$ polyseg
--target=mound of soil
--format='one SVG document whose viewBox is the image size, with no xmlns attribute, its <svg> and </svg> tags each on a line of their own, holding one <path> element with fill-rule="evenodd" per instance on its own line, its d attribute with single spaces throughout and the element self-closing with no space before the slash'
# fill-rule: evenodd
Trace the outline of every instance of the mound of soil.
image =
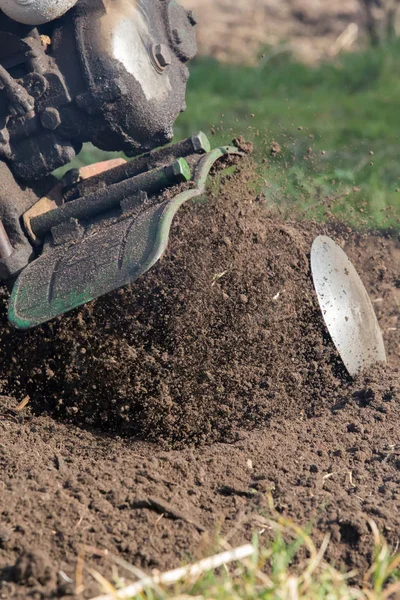
<svg viewBox="0 0 400 600">
<path fill-rule="evenodd" d="M 128 290 L 123 290 L 55 324 L 30 334 L 2 333 L 2 347 L 5 355 L 2 362 L 23 393 L 31 396 L 34 408 L 79 425 L 171 444 L 225 441 L 235 441 L 238 429 L 264 427 L 273 415 L 289 418 L 302 412 L 309 416 L 335 397 L 339 384 L 350 382 L 325 331 L 313 289 L 308 258 L 311 236 L 302 234 L 291 225 L 278 222 L 247 191 L 247 197 L 234 179 L 224 193 L 211 197 L 208 203 L 184 210 L 174 228 L 174 239 L 165 260 Z"/>
<path fill-rule="evenodd" d="M 0 464 L 5 474 L 0 491 L 0 575 L 7 598 L 63 596 L 72 593 L 76 559 L 85 543 L 89 560 L 107 574 L 117 555 L 143 568 L 167 568 L 212 551 L 216 530 L 235 544 L 249 538 L 268 509 L 267 493 L 272 493 L 277 508 L 300 523 L 314 522 L 317 539 L 328 531 L 333 535 L 328 557 L 337 564 L 366 570 L 372 558 L 372 539 L 365 516 L 373 518 L 395 546 L 400 525 L 399 506 L 400 397 L 399 304 L 400 242 L 389 237 L 364 235 L 336 225 L 285 222 L 250 191 L 246 165 L 230 175 L 209 194 L 208 202 L 184 208 L 174 225 L 170 246 L 165 258 L 136 284 L 30 333 L 11 332 L 2 314 L 0 354 L 3 402 Z M 309 255 L 312 239 L 319 233 L 331 234 L 346 247 L 373 297 L 389 351 L 389 366 L 378 366 L 354 381 L 349 378 L 325 330 L 310 278 Z M 25 395 L 30 395 L 29 410 L 19 414 L 9 410 Z M 85 581 L 87 598 L 95 590 L 88 577 Z"/>
</svg>

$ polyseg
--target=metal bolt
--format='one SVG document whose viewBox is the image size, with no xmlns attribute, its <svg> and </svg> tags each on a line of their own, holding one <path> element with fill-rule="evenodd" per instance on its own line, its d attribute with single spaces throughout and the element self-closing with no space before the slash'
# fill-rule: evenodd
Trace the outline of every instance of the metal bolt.
<svg viewBox="0 0 400 600">
<path fill-rule="evenodd" d="M 165 168 L 165 173 L 169 181 L 173 181 L 177 183 L 186 182 L 191 179 L 191 171 L 189 166 L 187 162 L 184 158 L 179 158 L 170 165 Z"/>
<path fill-rule="evenodd" d="M 188 19 L 189 21 L 192 26 L 196 26 L 199 22 L 199 20 L 197 15 L 194 10 L 189 10 L 188 12 L 187 10 Z"/>
<path fill-rule="evenodd" d="M 41 123 L 44 128 L 52 131 L 56 129 L 61 123 L 61 119 L 58 109 L 51 107 L 47 107 L 40 115 L 40 119 Z"/>
<path fill-rule="evenodd" d="M 152 56 L 157 70 L 162 71 L 168 66 L 172 64 L 172 58 L 170 50 L 167 45 L 163 44 L 153 44 L 151 49 L 152 51 Z"/>
<path fill-rule="evenodd" d="M 64 174 L 63 179 L 63 183 L 65 188 L 71 187 L 75 185 L 81 181 L 81 177 L 80 170 L 76 168 L 74 168 L 69 170 Z"/>
<path fill-rule="evenodd" d="M 175 28 L 172 31 L 173 38 L 176 44 L 178 45 L 182 44 L 183 40 L 179 30 Z"/>
<path fill-rule="evenodd" d="M 202 152 L 206 153 L 211 151 L 211 146 L 210 142 L 207 137 L 203 132 L 199 132 L 199 133 L 191 137 L 194 151 L 199 153 Z"/>
<path fill-rule="evenodd" d="M 25 79 L 25 85 L 28 92 L 33 98 L 37 99 L 41 97 L 45 93 L 48 88 L 48 82 L 46 78 L 42 75 L 38 73 L 30 73 Z"/>
</svg>

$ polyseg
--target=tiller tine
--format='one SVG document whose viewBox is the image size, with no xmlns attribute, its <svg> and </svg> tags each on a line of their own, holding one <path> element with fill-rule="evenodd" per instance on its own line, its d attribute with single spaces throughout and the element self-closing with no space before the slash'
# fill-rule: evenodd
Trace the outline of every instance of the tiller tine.
<svg viewBox="0 0 400 600">
<path fill-rule="evenodd" d="M 24 329 L 36 326 L 134 281 L 152 267 L 160 258 L 166 249 L 173 218 L 184 203 L 203 194 L 210 169 L 220 158 L 230 154 L 241 154 L 236 147 L 223 147 L 210 151 L 210 144 L 203 133 L 179 143 L 148 154 L 134 161 L 107 168 L 104 164 L 98 166 L 96 175 L 86 179 L 69 175 L 47 198 L 42 199 L 23 216 L 25 227 L 33 244 L 44 249 L 42 253 L 21 272 L 13 287 L 8 314 L 10 322 L 17 328 Z M 167 197 L 165 189 L 190 181 L 172 197 Z M 93 167 L 87 167 L 86 171 L 93 172 Z"/>
</svg>

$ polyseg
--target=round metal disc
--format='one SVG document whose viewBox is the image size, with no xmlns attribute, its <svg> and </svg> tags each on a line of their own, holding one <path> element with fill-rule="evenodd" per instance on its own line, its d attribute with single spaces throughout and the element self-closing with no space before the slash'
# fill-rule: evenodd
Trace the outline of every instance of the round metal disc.
<svg viewBox="0 0 400 600">
<path fill-rule="evenodd" d="M 366 367 L 379 362 L 386 362 L 386 353 L 382 334 L 369 296 L 355 268 L 345 253 L 331 238 L 324 236 L 319 236 L 314 241 L 311 252 L 311 267 L 314 284 L 324 319 L 331 337 L 350 375 L 355 376 Z"/>
</svg>

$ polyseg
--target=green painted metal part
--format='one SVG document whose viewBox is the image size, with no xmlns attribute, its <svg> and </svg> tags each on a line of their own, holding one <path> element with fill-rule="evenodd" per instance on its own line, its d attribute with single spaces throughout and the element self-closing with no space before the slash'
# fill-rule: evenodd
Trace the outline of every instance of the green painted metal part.
<svg viewBox="0 0 400 600">
<path fill-rule="evenodd" d="M 133 178 L 121 182 L 109 188 L 101 190 L 97 193 L 68 202 L 59 207 L 33 218 L 31 222 L 31 228 L 35 235 L 40 238 L 54 227 L 66 221 L 71 217 L 79 220 L 91 218 L 110 210 L 119 205 L 120 201 L 126 196 L 130 197 L 142 191 L 152 194 L 159 192 L 174 184 L 190 181 L 191 177 L 190 167 L 184 158 L 179 158 L 167 167 L 163 167 L 145 172 Z"/>
<path fill-rule="evenodd" d="M 16 282 L 12 291 L 8 313 L 9 322 L 18 329 L 28 329 L 48 321 L 113 290 L 133 282 L 152 267 L 162 256 L 167 246 L 172 222 L 179 208 L 185 203 L 202 195 L 212 166 L 221 158 L 230 154 L 241 155 L 240 151 L 235 147 L 226 146 L 215 149 L 199 158 L 192 170 L 191 179 L 197 184 L 193 188 L 183 191 L 171 199 L 152 205 L 137 216 L 128 216 L 112 224 L 107 224 L 95 233 L 84 237 L 78 242 L 56 246 L 45 252 L 23 270 Z M 185 164 L 180 165 L 186 170 Z"/>
</svg>

